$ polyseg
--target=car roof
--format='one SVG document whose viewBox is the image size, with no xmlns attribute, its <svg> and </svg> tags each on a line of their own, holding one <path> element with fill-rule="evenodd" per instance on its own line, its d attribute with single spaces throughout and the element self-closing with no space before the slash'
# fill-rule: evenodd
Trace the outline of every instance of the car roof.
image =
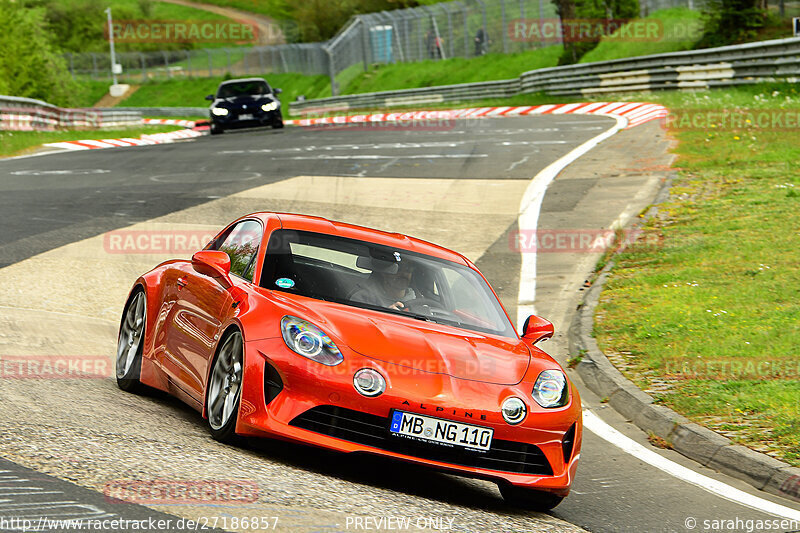
<svg viewBox="0 0 800 533">
<path fill-rule="evenodd" d="M 266 79 L 257 77 L 250 78 L 244 78 L 227 80 L 220 83 L 220 86 L 229 84 L 247 82 L 255 82 L 259 81 L 267 83 Z"/>
<path fill-rule="evenodd" d="M 276 218 L 280 221 L 282 229 L 287 229 L 327 234 L 369 242 L 399 249 L 412 251 L 468 266 L 473 266 L 463 255 L 448 249 L 423 240 L 398 233 L 387 232 L 367 227 L 329 220 L 322 217 L 290 213 L 256 212 L 241 218 L 258 218 L 265 223 L 271 218 Z"/>
</svg>

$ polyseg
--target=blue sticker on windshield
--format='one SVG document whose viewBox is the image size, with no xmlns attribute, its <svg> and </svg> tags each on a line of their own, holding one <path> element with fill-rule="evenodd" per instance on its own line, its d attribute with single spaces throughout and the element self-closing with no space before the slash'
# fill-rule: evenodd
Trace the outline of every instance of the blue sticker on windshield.
<svg viewBox="0 0 800 533">
<path fill-rule="evenodd" d="M 295 283 L 294 281 L 288 278 L 280 278 L 275 281 L 276 285 L 281 288 L 288 289 L 294 287 Z"/>
</svg>

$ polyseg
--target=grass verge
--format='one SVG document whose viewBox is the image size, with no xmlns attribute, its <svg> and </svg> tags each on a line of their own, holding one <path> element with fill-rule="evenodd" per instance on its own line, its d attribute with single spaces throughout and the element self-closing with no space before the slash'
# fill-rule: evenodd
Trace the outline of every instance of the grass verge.
<svg viewBox="0 0 800 533">
<path fill-rule="evenodd" d="M 635 39 L 624 37 L 629 34 L 624 27 L 613 34 L 602 39 L 598 46 L 583 56 L 579 62 L 584 63 L 625 58 L 637 56 L 672 52 L 692 49 L 702 36 L 703 32 L 702 13 L 687 8 L 679 7 L 656 11 L 649 16 L 632 22 L 625 26 L 632 28 L 641 25 L 643 21 L 653 21 L 656 39 Z"/>
<path fill-rule="evenodd" d="M 123 107 L 182 107 L 206 107 L 209 103 L 204 99 L 206 95 L 215 93 L 217 86 L 226 78 L 222 77 L 213 78 L 185 78 L 146 83 L 130 96 L 122 101 L 119 105 Z M 266 78 L 271 85 L 283 89 L 280 98 L 284 109 L 288 109 L 289 102 L 295 100 L 298 95 L 304 95 L 308 98 L 318 98 L 330 95 L 330 88 L 329 79 L 325 76 L 308 76 L 297 74 L 267 74 Z"/>
<path fill-rule="evenodd" d="M 178 128 L 174 126 L 147 126 L 123 129 L 107 130 L 68 130 L 52 132 L 20 132 L 0 131 L 0 157 L 10 157 L 25 154 L 46 143 L 87 139 L 96 139 L 129 137 L 136 138 L 144 134 L 148 134 L 174 131 Z"/>
<path fill-rule="evenodd" d="M 558 45 L 514 54 L 490 54 L 475 58 L 454 58 L 436 61 L 430 60 L 413 63 L 399 63 L 387 65 L 373 66 L 366 72 L 361 72 L 344 83 L 340 82 L 343 94 L 351 94 L 380 91 L 425 87 L 517 78 L 524 72 L 541 68 L 556 66 L 558 59 L 562 52 L 562 47 Z"/>
<path fill-rule="evenodd" d="M 771 84 L 697 94 L 666 93 L 655 98 L 674 110 L 670 129 L 679 142 L 677 164 L 679 171 L 668 202 L 661 207 L 660 215 L 647 223 L 641 240 L 619 255 L 598 307 L 594 332 L 600 346 L 625 374 L 659 402 L 747 446 L 800 467 L 800 281 L 796 265 L 800 263 L 800 144 L 798 138 L 800 95 L 793 85 Z"/>
</svg>

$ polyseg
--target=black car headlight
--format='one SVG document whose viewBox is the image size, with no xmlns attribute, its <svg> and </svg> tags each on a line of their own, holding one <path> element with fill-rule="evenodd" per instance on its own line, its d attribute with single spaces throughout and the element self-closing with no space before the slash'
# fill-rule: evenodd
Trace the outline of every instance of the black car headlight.
<svg viewBox="0 0 800 533">
<path fill-rule="evenodd" d="M 273 101 L 262 105 L 261 108 L 263 111 L 267 112 L 276 110 L 279 106 L 278 102 Z"/>
<path fill-rule="evenodd" d="M 536 381 L 531 394 L 533 398 L 541 407 L 548 408 L 562 407 L 566 405 L 568 401 L 568 389 L 566 377 L 560 370 L 546 370 L 541 372 Z"/>
<path fill-rule="evenodd" d="M 229 114 L 229 110 L 225 108 L 221 107 L 215 107 L 211 109 L 212 114 L 216 116 L 226 116 Z"/>
<path fill-rule="evenodd" d="M 340 364 L 343 360 L 343 355 L 333 342 L 321 329 L 306 321 L 296 317 L 286 315 L 281 320 L 281 331 L 284 342 L 293 351 L 302 356 L 327 366 L 334 366 Z"/>
</svg>

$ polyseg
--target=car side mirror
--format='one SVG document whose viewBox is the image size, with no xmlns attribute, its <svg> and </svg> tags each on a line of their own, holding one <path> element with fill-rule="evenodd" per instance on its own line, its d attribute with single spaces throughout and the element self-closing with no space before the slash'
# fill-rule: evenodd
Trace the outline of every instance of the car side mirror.
<svg viewBox="0 0 800 533">
<path fill-rule="evenodd" d="M 214 95 L 212 94 L 205 96 L 205 100 L 212 101 L 216 100 L 215 99 Z"/>
<path fill-rule="evenodd" d="M 282 89 L 280 88 L 273 88 L 273 94 L 278 95 L 282 93 Z"/>
<path fill-rule="evenodd" d="M 539 341 L 548 339 L 552 337 L 554 333 L 554 326 L 550 321 L 532 314 L 526 319 L 522 329 L 522 337 L 534 344 Z"/>
<path fill-rule="evenodd" d="M 221 281 L 227 287 L 233 286 L 230 277 L 231 264 L 229 255 L 226 252 L 213 250 L 202 250 L 195 253 L 192 257 L 192 265 L 195 270 L 201 274 L 215 278 Z"/>
</svg>

